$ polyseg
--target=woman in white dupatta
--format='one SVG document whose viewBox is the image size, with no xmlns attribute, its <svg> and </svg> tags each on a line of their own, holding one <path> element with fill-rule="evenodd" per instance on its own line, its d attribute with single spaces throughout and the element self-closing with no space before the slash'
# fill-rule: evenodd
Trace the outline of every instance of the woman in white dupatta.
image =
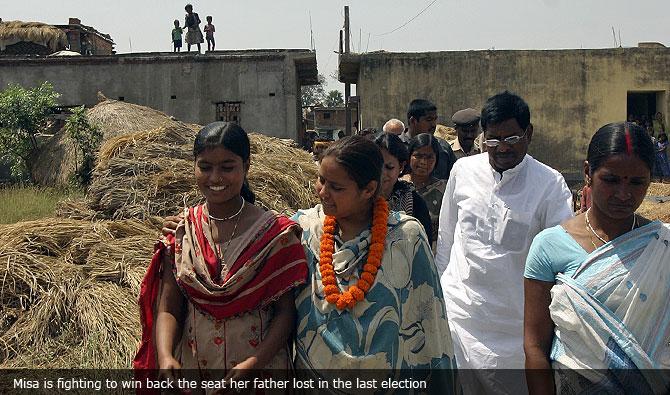
<svg viewBox="0 0 670 395">
<path fill-rule="evenodd" d="M 670 247 L 670 226 L 643 218 L 635 213 L 645 197 L 649 185 L 654 159 L 653 143 L 641 127 L 628 123 L 615 123 L 602 126 L 591 139 L 584 167 L 586 184 L 592 187 L 592 207 L 585 212 L 537 235 L 530 249 L 525 270 L 525 318 L 524 345 L 526 356 L 527 380 L 530 393 L 668 393 L 668 377 L 663 378 L 658 369 L 670 369 Z"/>
</svg>

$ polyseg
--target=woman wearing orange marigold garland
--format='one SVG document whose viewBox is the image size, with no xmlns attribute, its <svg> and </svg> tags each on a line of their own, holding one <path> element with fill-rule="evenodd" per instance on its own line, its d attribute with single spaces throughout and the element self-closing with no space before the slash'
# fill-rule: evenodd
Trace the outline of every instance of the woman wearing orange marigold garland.
<svg viewBox="0 0 670 395">
<path fill-rule="evenodd" d="M 452 368 L 452 345 L 439 280 L 426 234 L 421 225 L 415 218 L 389 210 L 386 200 L 379 196 L 383 158 L 378 146 L 361 136 L 351 136 L 337 141 L 324 152 L 316 187 L 322 203 L 311 209 L 298 211 L 293 218 L 303 227 L 302 241 L 307 258 L 309 273 L 307 284 L 300 290 L 296 299 L 298 314 L 296 341 L 296 366 L 320 375 L 329 369 L 373 369 L 396 373 L 395 377 L 424 375 L 430 370 Z M 451 378 L 451 372 L 444 370 L 444 377 Z"/>
</svg>

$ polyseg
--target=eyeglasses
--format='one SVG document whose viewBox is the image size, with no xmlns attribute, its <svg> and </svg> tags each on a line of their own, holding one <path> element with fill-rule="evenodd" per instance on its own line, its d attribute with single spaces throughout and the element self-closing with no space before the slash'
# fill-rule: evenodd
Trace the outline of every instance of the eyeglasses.
<svg viewBox="0 0 670 395">
<path fill-rule="evenodd" d="M 527 128 L 521 136 L 512 136 L 502 139 L 503 140 L 497 139 L 487 139 L 484 141 L 486 145 L 486 146 L 491 148 L 496 147 L 502 142 L 503 142 L 509 145 L 513 145 L 516 144 L 526 137 L 527 130 Z"/>
</svg>

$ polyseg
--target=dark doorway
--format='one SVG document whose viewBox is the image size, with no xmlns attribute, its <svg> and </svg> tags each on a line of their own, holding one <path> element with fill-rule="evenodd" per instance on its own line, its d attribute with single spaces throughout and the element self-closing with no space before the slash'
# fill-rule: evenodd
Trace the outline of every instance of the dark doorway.
<svg viewBox="0 0 670 395">
<path fill-rule="evenodd" d="M 644 126 L 645 122 L 652 120 L 657 110 L 657 92 L 631 92 L 629 91 L 627 95 L 627 120 L 632 121 L 636 121 Z"/>
</svg>

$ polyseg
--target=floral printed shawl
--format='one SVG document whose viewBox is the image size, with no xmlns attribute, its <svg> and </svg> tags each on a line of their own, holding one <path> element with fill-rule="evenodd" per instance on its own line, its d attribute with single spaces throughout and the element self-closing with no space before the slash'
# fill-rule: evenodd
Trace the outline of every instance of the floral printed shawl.
<svg viewBox="0 0 670 395">
<path fill-rule="evenodd" d="M 324 215 L 321 205 L 312 209 L 300 211 L 293 217 L 303 229 L 302 241 L 307 258 L 309 272 L 308 283 L 300 288 L 296 301 L 298 316 L 296 347 L 296 366 L 310 370 L 316 374 L 329 369 L 383 369 L 391 374 L 414 369 L 448 369 L 452 367 L 453 353 L 449 328 L 439 279 L 424 229 L 414 218 L 395 212 L 389 215 L 388 224 L 389 228 L 382 263 L 374 283 L 363 301 L 358 302 L 352 310 L 339 311 L 325 300 L 318 262 Z M 337 241 L 333 261 L 338 285 L 342 291 L 356 282 L 366 258 L 371 236 L 368 229 L 354 239 L 343 243 Z"/>
</svg>

